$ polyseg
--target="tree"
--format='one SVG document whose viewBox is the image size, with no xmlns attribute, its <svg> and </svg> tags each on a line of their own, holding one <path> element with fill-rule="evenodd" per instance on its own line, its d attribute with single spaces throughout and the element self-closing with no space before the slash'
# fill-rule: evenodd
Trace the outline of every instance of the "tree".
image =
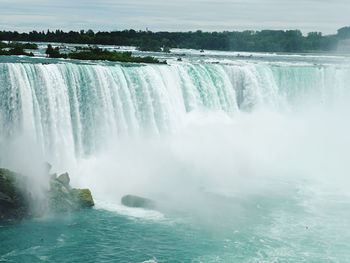
<svg viewBox="0 0 350 263">
<path fill-rule="evenodd" d="M 65 58 L 68 56 L 64 54 L 60 54 L 59 48 L 58 47 L 54 48 L 53 48 L 51 44 L 49 44 L 45 52 L 47 56 L 47 57 L 52 58 Z"/>
<path fill-rule="evenodd" d="M 137 48 L 138 50 L 143 51 L 147 51 L 160 52 L 162 51 L 160 43 L 157 41 L 152 39 L 147 35 L 141 39 L 141 43 L 140 44 Z"/>
</svg>

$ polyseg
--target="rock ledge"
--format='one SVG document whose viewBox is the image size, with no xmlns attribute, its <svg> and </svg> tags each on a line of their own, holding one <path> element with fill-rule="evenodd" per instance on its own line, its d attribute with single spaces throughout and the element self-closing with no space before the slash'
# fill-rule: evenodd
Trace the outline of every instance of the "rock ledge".
<svg viewBox="0 0 350 263">
<path fill-rule="evenodd" d="M 6 169 L 0 168 L 0 221 L 17 220 L 33 216 L 31 207 L 36 201 L 30 192 L 30 188 L 28 182 L 29 178 Z M 70 178 L 68 172 L 57 177 L 56 175 L 49 175 L 49 189 L 46 194 L 47 205 L 47 209 L 43 209 L 44 211 L 36 212 L 34 216 L 41 216 L 46 211 L 54 213 L 67 212 L 93 207 L 94 203 L 90 189 L 72 189 L 70 185 Z"/>
</svg>

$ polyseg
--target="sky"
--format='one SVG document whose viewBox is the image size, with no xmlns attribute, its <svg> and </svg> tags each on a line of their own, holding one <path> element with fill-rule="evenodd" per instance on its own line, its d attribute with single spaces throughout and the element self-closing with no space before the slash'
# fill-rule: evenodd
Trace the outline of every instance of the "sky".
<svg viewBox="0 0 350 263">
<path fill-rule="evenodd" d="M 20 32 L 25 32 L 33 30 L 61 29 L 65 31 L 87 29 L 108 31 L 129 29 L 159 31 L 194 31 L 198 30 L 209 31 L 221 31 L 225 30 L 232 31 L 271 29 L 299 29 L 303 32 L 318 31 L 327 34 L 336 33 L 337 29 L 346 26 L 350 26 L 350 0 L 210 0 L 94 0 L 0 0 L 0 30 L 16 30 Z"/>
</svg>

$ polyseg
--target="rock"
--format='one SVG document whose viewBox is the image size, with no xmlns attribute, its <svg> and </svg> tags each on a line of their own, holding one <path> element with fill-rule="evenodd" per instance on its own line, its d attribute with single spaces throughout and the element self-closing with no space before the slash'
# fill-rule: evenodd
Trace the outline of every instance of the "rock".
<svg viewBox="0 0 350 263">
<path fill-rule="evenodd" d="M 122 196 L 121 203 L 125 206 L 136 208 L 154 209 L 156 207 L 156 203 L 153 200 L 137 196 L 131 195 L 127 195 L 123 197 Z"/>
<path fill-rule="evenodd" d="M 74 207 L 70 196 L 58 191 L 51 191 L 49 195 L 49 209 L 50 211 L 55 213 L 66 212 L 74 210 Z"/>
<path fill-rule="evenodd" d="M 56 178 L 52 178 L 50 183 L 49 200 L 49 207 L 52 212 L 65 212 L 83 209 L 84 208 L 88 208 L 94 206 L 94 202 L 91 193 L 89 189 L 71 189 L 69 184 L 70 180 L 68 172 Z"/>
<path fill-rule="evenodd" d="M 2 203 L 6 205 L 10 205 L 14 203 L 12 199 L 8 196 L 5 194 L 1 192 L 0 193 L 0 203 Z"/>
<path fill-rule="evenodd" d="M 19 219 L 33 216 L 33 208 L 28 204 L 32 204 L 37 201 L 30 193 L 29 182 L 29 178 L 15 173 L 5 169 L 0 169 L 0 221 L 6 220 Z M 70 182 L 69 174 L 65 173 L 57 177 L 54 175 L 50 175 L 49 180 L 50 180 L 49 189 L 46 193 L 47 198 L 48 210 L 54 213 L 67 212 L 74 211 L 94 206 L 94 202 L 91 193 L 89 189 L 72 189 L 69 184 Z M 44 209 L 35 215 L 38 216 L 42 215 L 47 209 Z"/>
<path fill-rule="evenodd" d="M 72 191 L 73 197 L 74 195 L 75 202 L 79 204 L 79 207 L 84 208 L 88 208 L 94 206 L 94 203 L 91 192 L 89 189 L 73 189 Z"/>
<path fill-rule="evenodd" d="M 69 173 L 65 173 L 61 175 L 56 179 L 59 181 L 65 186 L 68 187 L 70 182 L 70 178 L 68 174 Z"/>
<path fill-rule="evenodd" d="M 71 201 L 70 200 L 71 198 L 69 189 L 57 178 L 55 179 L 51 179 L 50 184 L 50 189 L 48 192 L 48 205 L 50 210 L 54 212 L 64 212 L 69 211 L 73 209 L 73 205 Z"/>
<path fill-rule="evenodd" d="M 29 194 L 27 193 L 23 184 L 23 177 L 6 169 L 0 169 L 0 221 L 4 220 L 15 219 L 20 219 L 28 215 L 29 215 L 29 202 L 28 200 Z"/>
</svg>

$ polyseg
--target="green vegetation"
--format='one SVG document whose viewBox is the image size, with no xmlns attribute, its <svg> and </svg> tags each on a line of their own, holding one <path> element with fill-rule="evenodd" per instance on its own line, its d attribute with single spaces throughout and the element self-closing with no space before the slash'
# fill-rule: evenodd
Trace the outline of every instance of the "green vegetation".
<svg viewBox="0 0 350 263">
<path fill-rule="evenodd" d="M 161 63 L 166 64 L 166 62 L 162 62 L 157 59 L 153 57 L 148 56 L 146 57 L 134 57 L 131 52 L 120 52 L 103 50 L 99 48 L 95 48 L 88 51 L 77 52 L 73 52 L 68 55 L 68 57 L 72 59 L 87 60 L 103 60 L 121 62 L 147 63 L 153 63 L 157 64 Z"/>
<path fill-rule="evenodd" d="M 6 44 L 6 43 L 0 41 L 0 49 L 8 48 L 11 49 L 18 49 L 16 50 L 23 49 L 36 50 L 38 49 L 38 45 L 34 43 L 22 43 L 14 42 L 10 42 Z"/>
<path fill-rule="evenodd" d="M 142 37 L 141 41 L 138 46 L 137 44 L 137 49 L 141 51 L 146 51 L 161 52 L 162 50 L 159 42 L 153 39 L 148 36 L 143 36 L 145 37 Z"/>
<path fill-rule="evenodd" d="M 49 43 L 46 53 L 48 57 L 53 58 L 66 58 L 82 60 L 104 60 L 118 62 L 146 63 L 162 64 L 166 64 L 166 61 L 159 61 L 158 59 L 149 56 L 145 57 L 136 57 L 132 56 L 132 52 L 122 52 L 110 51 L 96 47 L 77 47 L 76 50 L 68 54 L 61 54 L 58 47 L 54 48 Z"/>
<path fill-rule="evenodd" d="M 67 58 L 67 55 L 65 54 L 61 54 L 59 48 L 60 47 L 55 47 L 54 49 L 50 43 L 47 48 L 45 54 L 46 52 L 46 55 L 50 58 Z"/>
<path fill-rule="evenodd" d="M 8 46 L 4 43 L 0 41 L 0 50 L 7 47 Z"/>
<path fill-rule="evenodd" d="M 338 30 L 337 34 L 324 36 L 318 32 L 310 32 L 305 36 L 298 30 L 272 30 L 233 32 L 204 32 L 200 31 L 192 32 L 157 32 L 128 30 L 108 32 L 93 32 L 92 30 L 76 32 L 72 31 L 64 32 L 61 30 L 41 32 L 33 31 L 29 33 L 23 33 L 4 31 L 0 31 L 0 40 L 19 41 L 37 41 L 66 43 L 97 44 L 135 46 L 140 50 L 145 51 L 169 51 L 169 48 L 183 48 L 236 51 L 288 52 L 329 51 L 337 47 L 339 41 L 350 37 L 350 27 L 344 27 Z"/>
<path fill-rule="evenodd" d="M 54 213 L 71 212 L 82 209 L 89 208 L 94 206 L 94 201 L 90 189 L 72 189 L 70 185 L 70 178 L 68 172 L 57 177 L 57 174 L 50 174 L 51 165 L 47 163 L 47 176 L 49 180 L 49 188 L 45 195 L 47 200 L 47 207 L 41 207 L 44 209 L 32 209 L 31 204 L 37 201 L 32 191 L 35 182 L 31 182 L 29 177 L 16 173 L 6 169 L 0 168 L 0 224 L 10 220 L 19 220 L 25 218 L 30 218 L 34 216 L 42 216 L 47 210 Z"/>
<path fill-rule="evenodd" d="M 0 55 L 20 55 L 33 56 L 35 55 L 31 52 L 29 53 L 24 50 L 25 49 L 38 49 L 38 46 L 35 44 L 28 43 L 24 44 L 15 42 L 11 42 L 7 44 L 3 42 L 0 41 Z"/>
<path fill-rule="evenodd" d="M 108 32 L 93 32 L 92 30 L 76 32 L 72 31 L 68 32 L 64 32 L 61 30 L 42 32 L 33 31 L 29 33 L 22 33 L 6 31 L 0 31 L 0 40 L 17 41 L 36 41 L 65 43 L 96 44 L 135 46 L 141 51 L 164 52 L 170 52 L 170 48 L 184 48 L 235 51 L 272 52 L 299 52 L 322 51 L 329 51 L 334 50 L 337 46 L 339 41 L 350 38 L 350 27 L 344 27 L 338 30 L 337 34 L 324 36 L 319 32 L 311 32 L 304 36 L 299 30 L 272 30 L 233 32 L 204 32 L 200 31 L 192 32 L 157 32 L 129 30 Z M 104 59 L 113 61 L 140 62 L 135 59 L 126 54 L 116 52 L 112 54 L 105 51 L 92 50 L 91 47 L 82 47 L 71 54 L 74 58 L 81 59 Z M 24 49 L 37 49 L 37 44 L 22 44 L 15 42 L 11 42 L 7 44 L 0 42 L 0 55 L 6 55 L 17 54 L 22 55 L 26 55 Z M 59 54 L 59 48 L 49 50 L 48 56 L 53 57 L 65 57 L 65 54 Z M 149 58 L 145 59 L 147 63 L 156 63 Z M 77 52 L 83 50 L 87 52 Z"/>
<path fill-rule="evenodd" d="M 54 47 L 50 44 L 49 44 L 45 52 L 48 58 L 66 58 L 82 60 L 103 60 L 119 62 L 146 63 L 162 64 L 166 64 L 166 61 L 160 61 L 155 58 L 150 56 L 142 57 L 138 57 L 132 56 L 132 52 L 122 52 L 110 51 L 103 49 L 96 47 L 98 46 L 90 47 L 76 47 L 76 50 L 70 53 L 66 54 L 61 52 L 59 47 L 52 48 Z M 34 56 L 33 52 L 27 53 L 24 49 L 36 49 L 39 47 L 35 44 L 28 43 L 24 44 L 11 42 L 8 44 L 0 41 L 0 55 L 17 55 Z"/>
<path fill-rule="evenodd" d="M 49 208 L 51 211 L 56 213 L 73 211 L 91 207 L 94 206 L 94 202 L 91 193 L 90 189 L 72 189 L 70 185 L 70 178 L 68 172 L 57 177 L 55 175 L 51 175 L 50 185 L 50 189 L 48 193 L 48 200 Z"/>
<path fill-rule="evenodd" d="M 16 42 L 11 42 L 7 44 L 7 47 L 12 48 L 20 48 L 25 49 L 36 50 L 38 49 L 38 45 L 34 43 L 26 43 L 24 44 Z"/>
<path fill-rule="evenodd" d="M 7 50 L 0 49 L 0 55 L 8 55 L 6 56 L 15 55 L 22 55 L 29 56 L 33 56 L 35 55 L 31 52 L 29 53 L 24 51 L 23 48 L 17 47 Z"/>
<path fill-rule="evenodd" d="M 72 189 L 71 192 L 73 196 L 73 200 L 77 203 L 79 207 L 84 208 L 88 208 L 94 206 L 94 203 L 91 192 L 89 189 Z"/>
<path fill-rule="evenodd" d="M 150 36 L 146 35 L 147 36 L 143 36 L 139 44 L 137 45 L 137 49 L 141 51 L 146 51 L 159 52 L 170 53 L 170 47 L 168 46 L 169 42 L 168 40 L 164 39 L 162 41 L 158 41 L 151 38 Z"/>
</svg>

